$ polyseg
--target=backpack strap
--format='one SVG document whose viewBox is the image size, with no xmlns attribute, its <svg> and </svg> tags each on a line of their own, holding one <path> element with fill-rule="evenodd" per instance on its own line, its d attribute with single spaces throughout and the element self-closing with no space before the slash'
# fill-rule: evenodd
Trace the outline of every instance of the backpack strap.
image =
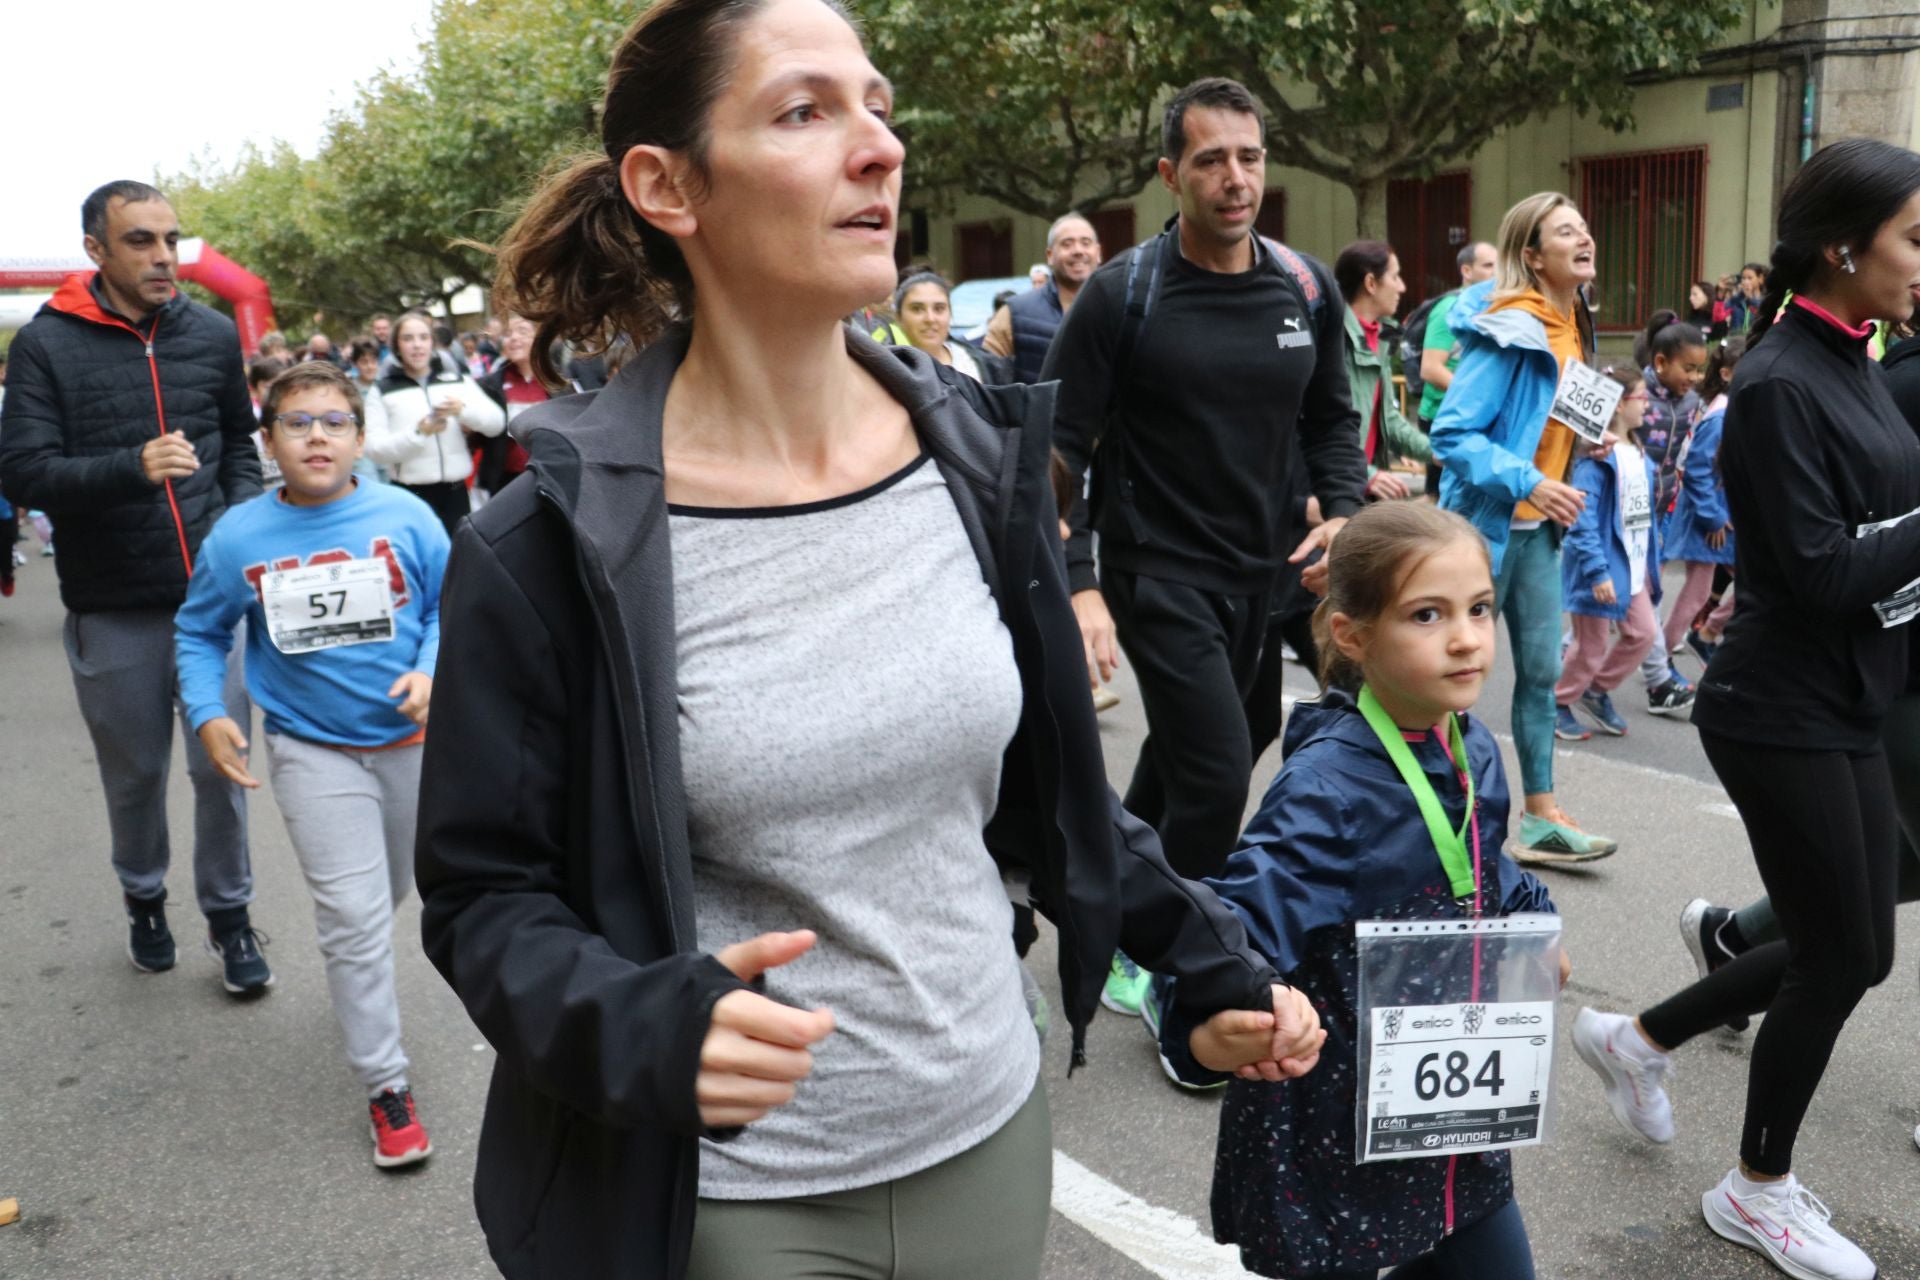
<svg viewBox="0 0 1920 1280">
<path fill-rule="evenodd" d="M 1169 231 L 1164 230 L 1134 249 L 1128 265 L 1125 286 L 1122 325 L 1115 351 L 1108 406 L 1109 417 L 1120 396 L 1133 356 L 1159 290 L 1163 273 L 1165 248 Z M 1146 265 L 1143 282 L 1143 261 Z"/>
<path fill-rule="evenodd" d="M 1283 275 L 1289 277 L 1299 290 L 1306 304 L 1310 319 L 1317 326 L 1325 310 L 1326 298 L 1319 281 L 1305 261 L 1293 250 L 1276 240 L 1261 235 L 1261 240 L 1279 263 Z"/>
</svg>

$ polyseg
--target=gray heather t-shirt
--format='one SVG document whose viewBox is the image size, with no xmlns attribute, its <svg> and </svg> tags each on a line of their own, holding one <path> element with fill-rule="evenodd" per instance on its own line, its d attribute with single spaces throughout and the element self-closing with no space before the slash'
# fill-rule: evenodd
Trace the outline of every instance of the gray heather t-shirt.
<svg viewBox="0 0 1920 1280">
<path fill-rule="evenodd" d="M 981 834 L 996 805 L 1002 755 L 1017 726 L 1023 699 L 1011 644 L 939 469 L 924 458 L 876 486 L 839 500 L 769 509 L 670 509 L 682 736 L 699 944 L 709 952 L 768 931 L 814 928 L 820 939 L 806 955 L 765 975 L 768 996 L 801 1008 L 828 1007 L 837 1021 L 795 1097 L 728 1143 L 701 1143 L 700 1195 L 726 1199 L 765 1199 L 829 1193 L 888 1181 L 933 1166 L 991 1137 L 1027 1099 L 1038 1077 L 1039 1051 L 1011 941 L 1011 905 Z"/>
</svg>

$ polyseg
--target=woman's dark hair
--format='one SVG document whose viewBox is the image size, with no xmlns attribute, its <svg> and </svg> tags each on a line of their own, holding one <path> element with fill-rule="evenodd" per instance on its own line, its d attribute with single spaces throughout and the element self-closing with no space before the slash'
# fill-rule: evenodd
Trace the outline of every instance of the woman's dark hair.
<svg viewBox="0 0 1920 1280">
<path fill-rule="evenodd" d="M 683 153 L 697 183 L 706 179 L 710 113 L 735 66 L 734 51 L 738 29 L 762 7 L 765 0 L 663 0 L 647 8 L 624 35 L 614 53 L 601 112 L 602 152 L 578 154 L 549 170 L 497 248 L 494 305 L 532 319 L 537 328 L 532 357 L 537 375 L 554 386 L 562 381 L 549 352 L 561 338 L 586 351 L 602 351 L 616 334 L 624 333 L 643 346 L 670 323 L 693 314 L 693 281 L 676 240 L 643 219 L 628 203 L 620 186 L 619 163 L 633 146 L 652 145 Z M 847 16 L 839 0 L 820 0 L 836 13 Z"/>
<path fill-rule="evenodd" d="M 1920 156 L 1905 148 L 1871 139 L 1847 139 L 1822 148 L 1801 167 L 1782 195 L 1770 267 L 1766 271 L 1766 290 L 1747 334 L 1749 349 L 1763 340 L 1790 291 L 1804 291 L 1829 270 L 1824 255 L 1828 250 L 1846 246 L 1855 256 L 1863 255 L 1880 229 L 1920 188 Z"/>
<path fill-rule="evenodd" d="M 1738 334 L 1721 339 L 1711 350 L 1700 392 L 1702 400 L 1709 403 L 1728 390 L 1732 373 L 1747 349 L 1748 340 Z"/>
<path fill-rule="evenodd" d="M 1059 518 L 1065 520 L 1070 518 L 1074 500 L 1074 488 L 1071 470 L 1065 458 L 1056 447 L 1050 450 L 1049 477 Z"/>
<path fill-rule="evenodd" d="M 1345 299 L 1351 303 L 1364 287 L 1367 276 L 1372 275 L 1377 279 L 1385 275 L 1395 251 L 1385 241 L 1371 240 L 1360 240 L 1347 245 L 1338 255 L 1334 269 L 1335 280 Z"/>
<path fill-rule="evenodd" d="M 898 316 L 907 294 L 912 289 L 922 284 L 932 284 L 938 286 L 946 296 L 951 297 L 952 288 L 948 281 L 936 271 L 923 270 L 910 273 L 901 279 L 892 296 L 892 311 Z"/>
<path fill-rule="evenodd" d="M 1327 595 L 1312 614 L 1312 631 L 1320 657 L 1319 679 L 1323 690 L 1332 686 L 1355 691 L 1365 680 L 1359 664 L 1341 652 L 1331 636 L 1331 616 L 1341 612 L 1364 627 L 1371 625 L 1392 607 L 1402 584 L 1423 559 L 1441 548 L 1461 540 L 1471 542 L 1487 561 L 1491 581 L 1491 564 L 1484 538 L 1462 516 L 1424 502 L 1389 501 L 1369 505 L 1349 520 L 1327 554 L 1329 573 Z"/>
</svg>

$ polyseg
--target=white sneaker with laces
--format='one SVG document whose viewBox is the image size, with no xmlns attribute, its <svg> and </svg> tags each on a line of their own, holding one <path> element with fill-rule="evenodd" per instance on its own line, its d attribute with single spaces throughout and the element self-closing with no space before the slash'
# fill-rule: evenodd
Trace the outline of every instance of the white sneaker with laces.
<svg viewBox="0 0 1920 1280">
<path fill-rule="evenodd" d="M 1878 1269 L 1865 1252 L 1830 1226 L 1831 1211 L 1793 1176 L 1758 1193 L 1744 1194 L 1738 1189 L 1736 1168 L 1702 1198 L 1703 1215 L 1710 1228 L 1724 1238 L 1759 1252 L 1783 1272 L 1800 1280 L 1874 1280 Z"/>
<path fill-rule="evenodd" d="M 1571 1043 L 1583 1061 L 1600 1076 L 1606 1087 L 1606 1100 L 1615 1117 L 1631 1131 L 1652 1142 L 1666 1144 L 1674 1137 L 1673 1111 L 1664 1084 L 1672 1075 L 1672 1060 L 1646 1044 L 1627 1016 L 1582 1008 L 1571 1030 Z"/>
</svg>

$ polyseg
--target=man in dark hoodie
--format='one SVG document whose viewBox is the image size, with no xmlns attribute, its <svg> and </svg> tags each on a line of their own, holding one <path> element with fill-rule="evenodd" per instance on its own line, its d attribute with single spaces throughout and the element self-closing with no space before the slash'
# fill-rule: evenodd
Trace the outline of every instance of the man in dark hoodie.
<svg viewBox="0 0 1920 1280">
<path fill-rule="evenodd" d="M 260 494 L 261 474 L 240 340 L 233 323 L 175 289 L 179 223 L 163 193 L 144 183 L 120 180 L 93 191 L 82 205 L 85 250 L 99 271 L 71 277 L 17 336 L 0 426 L 0 488 L 15 505 L 47 511 L 62 529 L 55 560 L 67 614 L 65 642 L 81 711 L 92 736 L 108 808 L 113 858 L 131 924 L 129 958 L 142 973 L 172 968 L 177 953 L 163 913 L 170 856 L 165 798 L 178 698 L 172 615 L 183 600 L 199 543 L 225 508 Z M 248 919 L 252 887 L 243 792 L 214 769 L 193 732 L 184 735 L 195 794 L 195 884 L 228 992 L 258 994 L 273 980 Z M 228 680 L 228 712 L 243 725 L 252 717 L 235 669 Z"/>
</svg>

